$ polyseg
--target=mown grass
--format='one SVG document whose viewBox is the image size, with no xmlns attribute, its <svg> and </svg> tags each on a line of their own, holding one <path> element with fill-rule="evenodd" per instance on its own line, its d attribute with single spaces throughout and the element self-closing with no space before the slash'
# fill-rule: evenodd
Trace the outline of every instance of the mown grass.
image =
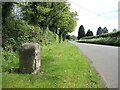
<svg viewBox="0 0 120 90">
<path fill-rule="evenodd" d="M 4 50 L 3 55 L 2 64 L 3 62 L 2 69 L 3 67 L 2 80 L 3 88 L 104 88 L 104 87 L 101 82 L 99 77 L 94 71 L 91 67 L 86 59 L 80 52 L 76 47 L 68 42 L 65 42 L 61 44 L 57 44 L 49 46 L 45 46 L 41 48 L 41 65 L 42 63 L 40 70 L 37 74 L 19 74 L 16 72 L 9 72 L 9 69 L 14 68 L 18 68 L 19 66 L 18 58 L 18 54 L 14 53 L 6 52 Z"/>
</svg>

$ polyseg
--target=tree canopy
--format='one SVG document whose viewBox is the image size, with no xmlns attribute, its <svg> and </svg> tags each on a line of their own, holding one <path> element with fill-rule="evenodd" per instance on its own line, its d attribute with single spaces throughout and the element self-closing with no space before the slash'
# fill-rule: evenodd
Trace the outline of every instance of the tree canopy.
<svg viewBox="0 0 120 90">
<path fill-rule="evenodd" d="M 69 33 L 70 32 L 73 31 L 76 25 L 77 17 L 76 19 L 77 14 L 75 11 L 75 13 L 70 11 L 70 7 L 69 7 L 70 5 L 66 3 L 62 2 L 31 2 L 27 3 L 23 3 L 21 4 L 22 10 L 21 10 L 23 13 L 23 19 L 27 21 L 28 21 L 28 23 L 35 25 L 39 24 L 40 28 L 44 30 L 48 27 L 49 28 L 50 26 L 52 32 L 52 28 L 53 30 L 53 32 L 57 31 L 55 30 L 54 29 L 56 29 L 61 28 L 65 30 L 65 28 L 69 28 L 67 29 Z M 53 29 L 52 26 L 53 27 L 55 28 Z"/>
<path fill-rule="evenodd" d="M 108 30 L 105 26 L 102 30 L 102 33 L 108 33 Z"/>
<path fill-rule="evenodd" d="M 77 20 L 76 15 L 77 17 L 77 12 L 71 12 L 70 9 L 70 4 L 63 2 L 15 2 L 17 3 L 11 2 L 5 2 L 3 3 L 2 3 L 3 27 L 3 36 L 2 34 L 3 40 L 3 47 L 10 46 L 12 47 L 15 46 L 19 45 L 25 42 L 29 42 L 33 41 L 32 39 L 34 38 L 36 42 L 45 43 L 45 45 L 49 44 L 55 40 L 60 41 L 65 40 L 65 39 L 68 34 L 68 32 L 73 32 L 76 25 Z M 18 45 L 19 40 L 21 40 L 21 41 Z"/>
<path fill-rule="evenodd" d="M 21 6 L 22 10 L 21 10 L 23 13 L 23 19 L 29 23 L 30 24 L 35 25 L 39 25 L 42 30 L 45 31 L 47 28 L 54 33 L 58 34 L 60 38 L 63 37 L 63 38 L 68 34 L 66 33 L 74 31 L 74 29 L 76 25 L 77 20 L 76 15 L 77 17 L 77 12 L 71 12 L 70 9 L 70 4 L 68 4 L 64 2 L 31 2 L 27 3 L 22 3 Z"/>
<path fill-rule="evenodd" d="M 85 37 L 85 32 L 84 27 L 85 26 L 81 25 L 78 32 L 78 40 L 83 37 Z"/>
<path fill-rule="evenodd" d="M 107 33 L 108 33 L 108 31 L 107 27 L 104 27 L 103 30 L 100 26 L 97 31 L 97 34 L 96 35 Z"/>
<path fill-rule="evenodd" d="M 113 32 L 116 32 L 118 30 L 114 29 Z"/>
<path fill-rule="evenodd" d="M 96 35 L 102 34 L 102 28 L 100 26 L 97 31 L 97 34 Z"/>
<path fill-rule="evenodd" d="M 93 36 L 93 32 L 89 29 L 86 34 L 86 36 Z"/>
</svg>

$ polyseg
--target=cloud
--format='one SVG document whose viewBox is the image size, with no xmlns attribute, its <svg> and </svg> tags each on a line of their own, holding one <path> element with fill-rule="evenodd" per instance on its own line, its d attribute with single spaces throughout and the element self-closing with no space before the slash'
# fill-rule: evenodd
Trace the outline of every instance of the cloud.
<svg viewBox="0 0 120 90">
<path fill-rule="evenodd" d="M 103 12 L 99 14 L 96 15 L 98 16 L 102 16 L 108 19 L 118 19 L 118 10 L 108 10 L 110 11 Z"/>
</svg>

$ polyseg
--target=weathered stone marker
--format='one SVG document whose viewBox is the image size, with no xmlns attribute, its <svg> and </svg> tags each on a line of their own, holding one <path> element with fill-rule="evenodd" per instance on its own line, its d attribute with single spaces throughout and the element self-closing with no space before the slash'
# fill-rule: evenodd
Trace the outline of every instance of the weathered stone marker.
<svg viewBox="0 0 120 90">
<path fill-rule="evenodd" d="M 40 68 L 41 63 L 40 60 L 40 47 L 38 43 L 26 43 L 24 44 L 23 44 L 20 50 L 19 61 L 19 69 L 21 73 L 30 73 L 28 74 L 32 73 L 36 73 Z"/>
</svg>

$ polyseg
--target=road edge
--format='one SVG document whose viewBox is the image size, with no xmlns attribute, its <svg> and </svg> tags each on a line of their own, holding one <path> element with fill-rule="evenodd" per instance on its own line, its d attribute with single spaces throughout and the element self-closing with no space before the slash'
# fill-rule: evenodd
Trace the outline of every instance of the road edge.
<svg viewBox="0 0 120 90">
<path fill-rule="evenodd" d="M 93 64 L 93 61 L 88 57 L 75 45 L 71 42 L 69 43 L 73 44 L 76 48 L 78 48 L 81 53 L 86 59 L 89 63 L 90 65 L 98 76 L 99 76 L 102 84 L 107 88 L 111 87 L 110 86 L 105 79 L 103 75 L 100 74 L 98 70 L 97 70 Z"/>
</svg>

